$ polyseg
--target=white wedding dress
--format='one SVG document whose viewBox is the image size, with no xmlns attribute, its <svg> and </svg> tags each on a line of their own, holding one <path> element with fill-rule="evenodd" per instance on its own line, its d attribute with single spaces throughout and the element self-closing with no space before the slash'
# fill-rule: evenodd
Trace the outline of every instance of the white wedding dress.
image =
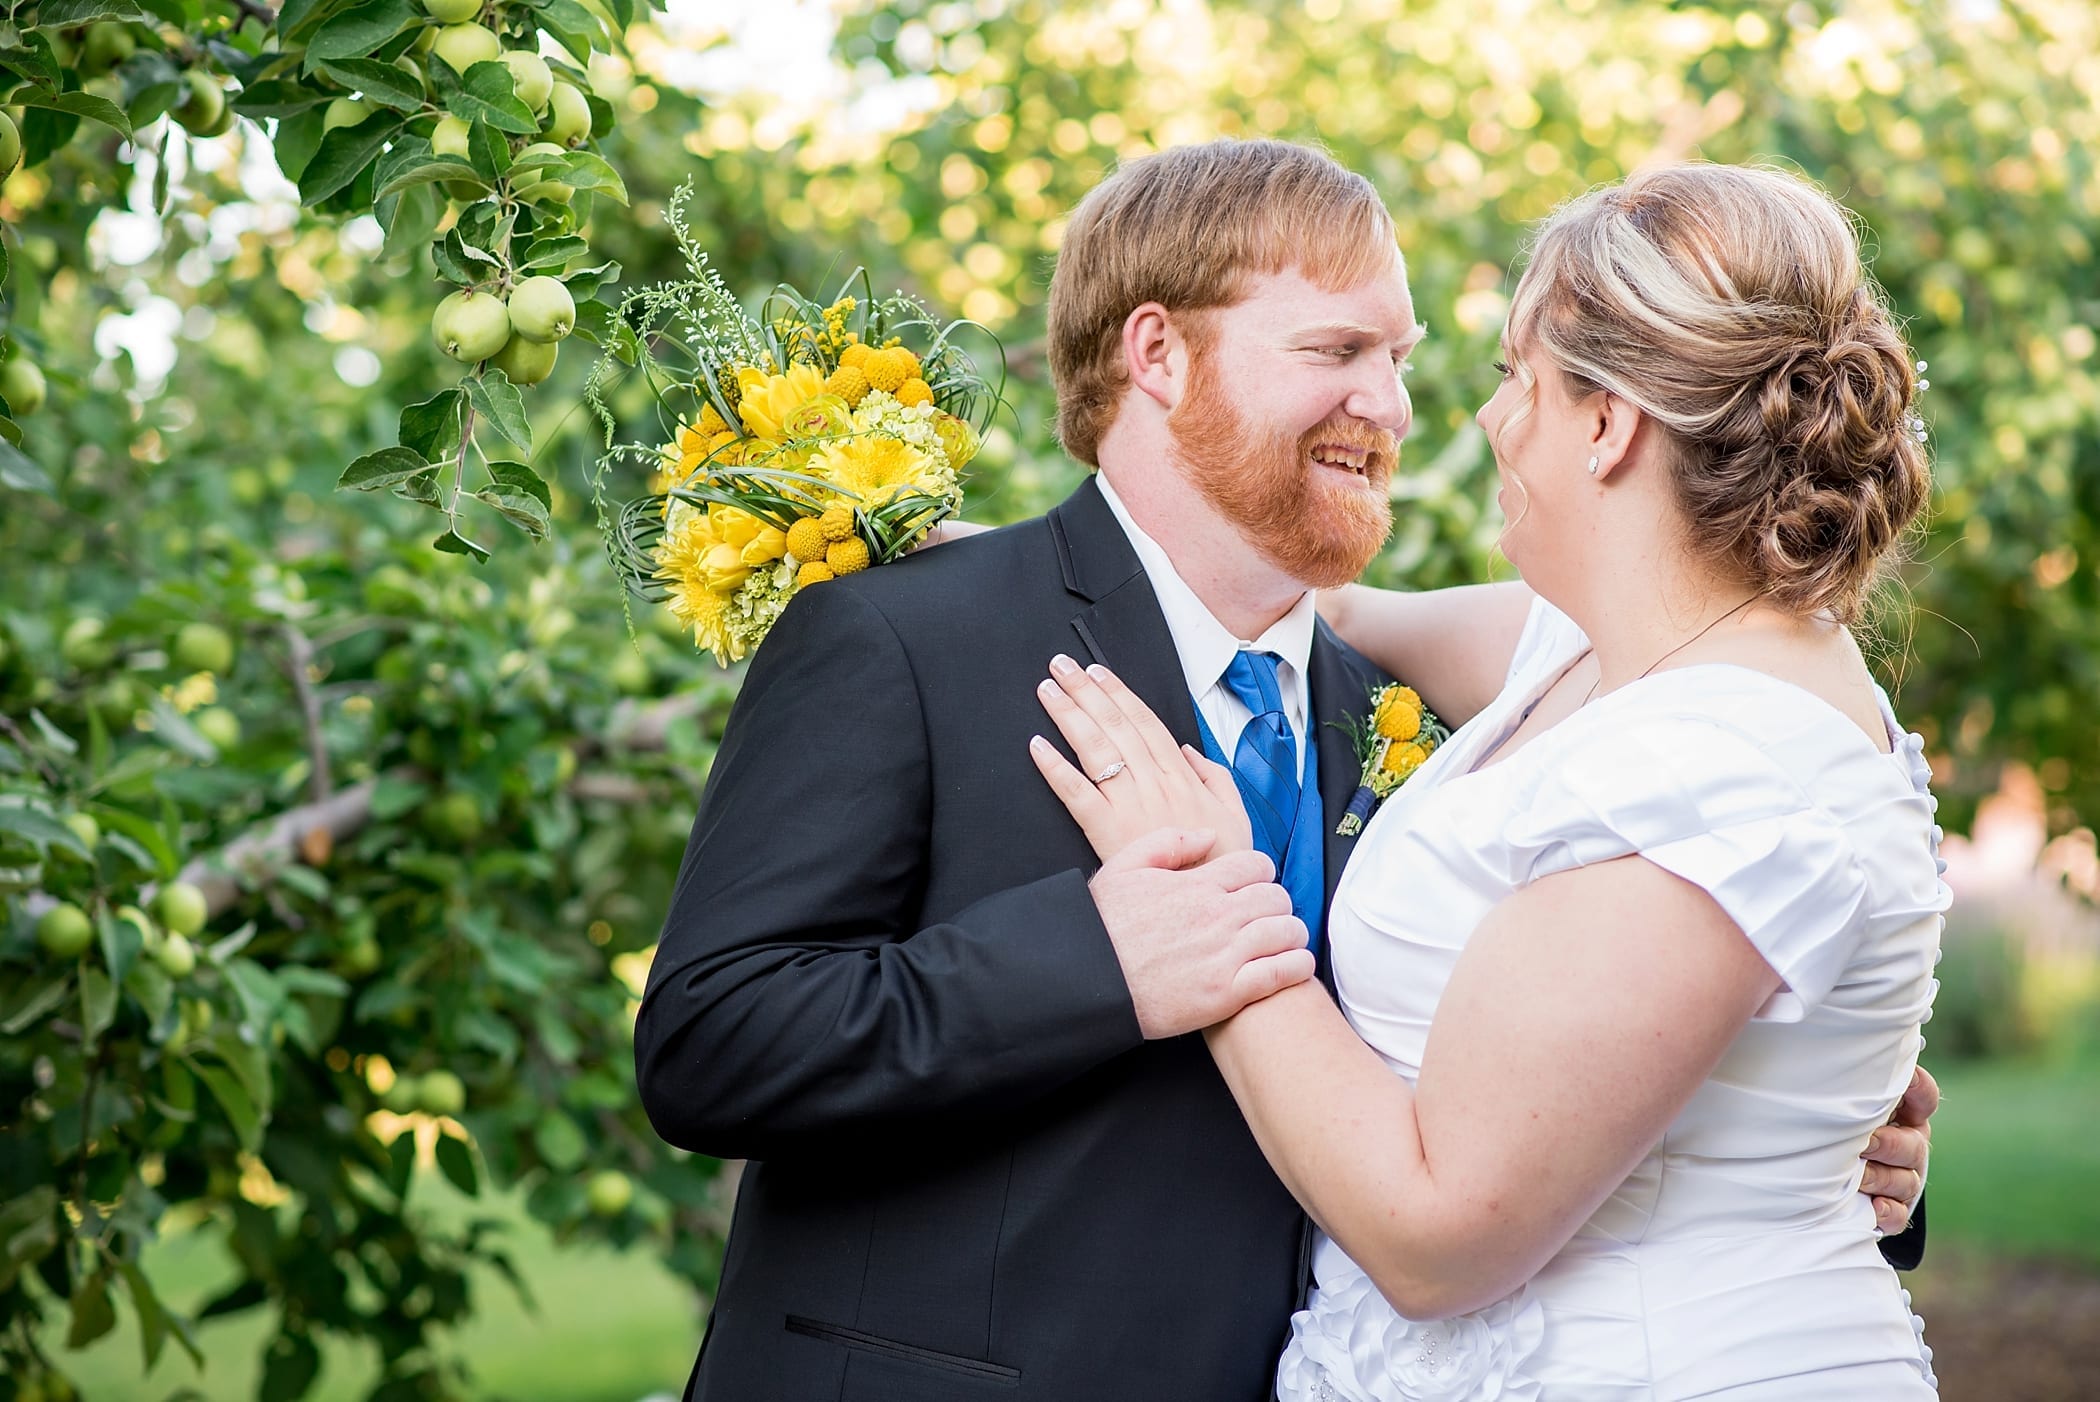
<svg viewBox="0 0 2100 1402">
<path fill-rule="evenodd" d="M 1564 613 L 1535 604 L 1500 698 L 1448 742 L 1371 820 L 1341 881 L 1329 922 L 1338 999 L 1355 1029 L 1398 1075 L 1414 1081 L 1440 995 L 1471 932 L 1489 909 L 1531 880 L 1635 852 L 1710 893 L 1785 980 L 1663 1137 L 1552 1261 L 1516 1294 L 1473 1314 L 1427 1323 L 1403 1320 L 1332 1240 L 1318 1238 L 1315 1287 L 1278 1368 L 1282 1402 L 1520 1401 L 1931 1399 L 1936 1391 L 1919 1322 L 1877 1248 L 1860 1153 L 1906 1089 L 1929 1011 L 1946 888 L 1939 879 L 1922 741 L 1901 734 L 1882 697 L 1895 753 L 1884 754 L 1850 721 L 1811 693 L 1745 667 L 1710 663 L 1662 671 L 1597 699 L 1492 766 L 1475 769 L 1589 644 Z"/>
</svg>

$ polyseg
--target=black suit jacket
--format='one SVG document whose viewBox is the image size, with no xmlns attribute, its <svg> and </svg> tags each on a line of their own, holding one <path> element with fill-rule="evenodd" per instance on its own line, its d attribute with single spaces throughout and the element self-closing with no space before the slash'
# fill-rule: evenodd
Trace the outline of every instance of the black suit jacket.
<svg viewBox="0 0 2100 1402">
<path fill-rule="evenodd" d="M 635 1030 L 640 1088 L 653 1123 L 668 1142 L 709 1155 L 752 1159 L 742 1184 L 716 1305 L 687 1397 L 712 1402 L 959 1402 L 977 1398 L 1253 1402 L 1265 1397 L 1302 1281 L 1306 1221 L 1263 1159 L 1198 1036 L 1147 1043 L 1085 881 L 1098 862 L 1027 756 L 1030 736 L 1056 733 L 1033 693 L 1055 652 L 1111 665 L 1184 741 L 1200 743 L 1176 647 L 1127 538 L 1091 480 L 1048 516 L 803 591 L 755 657 L 711 773 Z M 1314 724 L 1362 711 L 1379 673 L 1321 628 L 1309 664 Z M 1320 777 L 1330 833 L 1355 785 L 1355 760 L 1343 735 L 1321 730 Z M 1351 844 L 1330 835 L 1326 859 L 1330 895 Z"/>
</svg>

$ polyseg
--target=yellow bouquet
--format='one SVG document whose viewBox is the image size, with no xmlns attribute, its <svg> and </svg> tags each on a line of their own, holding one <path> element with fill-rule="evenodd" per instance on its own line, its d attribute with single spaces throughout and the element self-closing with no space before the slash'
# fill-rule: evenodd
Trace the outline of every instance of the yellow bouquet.
<svg viewBox="0 0 2100 1402">
<path fill-rule="evenodd" d="M 939 323 L 921 303 L 900 293 L 876 299 L 864 271 L 855 273 L 838 296 L 820 305 L 785 284 L 773 290 L 756 316 L 746 313 L 684 231 L 682 188 L 670 211 L 692 277 L 630 296 L 621 318 L 635 333 L 617 340 L 593 373 L 589 395 L 609 437 L 595 485 L 610 555 L 631 591 L 666 608 L 725 666 L 754 650 L 799 590 L 894 560 L 961 507 L 961 480 L 1001 399 L 956 339 L 966 331 L 999 342 L 975 322 Z M 614 416 L 603 400 L 602 375 L 616 358 L 647 370 L 669 441 L 615 444 Z M 602 495 L 608 467 L 639 461 L 651 466 L 647 493 L 608 513 Z"/>
</svg>

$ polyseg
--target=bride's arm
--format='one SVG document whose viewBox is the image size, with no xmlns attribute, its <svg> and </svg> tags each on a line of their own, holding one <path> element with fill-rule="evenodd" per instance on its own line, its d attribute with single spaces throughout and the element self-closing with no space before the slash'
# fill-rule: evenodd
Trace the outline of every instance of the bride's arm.
<svg viewBox="0 0 2100 1402">
<path fill-rule="evenodd" d="M 1703 891 L 1634 856 L 1584 867 L 1537 881 L 1496 907 L 1470 939 L 1434 1017 L 1418 1088 L 1411 1091 L 1352 1030 L 1321 987 L 1305 983 L 1255 1004 L 1206 1033 L 1212 1050 L 1272 1166 L 1309 1213 L 1404 1315 L 1432 1319 L 1479 1308 L 1506 1295 L 1537 1272 L 1650 1150 L 1780 980 L 1739 929 Z"/>
<path fill-rule="evenodd" d="M 1404 593 L 1354 584 L 1318 595 L 1318 612 L 1342 639 L 1388 673 L 1415 688 L 1441 720 L 1454 727 L 1475 715 L 1500 691 L 1534 596 L 1520 581 Z"/>
</svg>

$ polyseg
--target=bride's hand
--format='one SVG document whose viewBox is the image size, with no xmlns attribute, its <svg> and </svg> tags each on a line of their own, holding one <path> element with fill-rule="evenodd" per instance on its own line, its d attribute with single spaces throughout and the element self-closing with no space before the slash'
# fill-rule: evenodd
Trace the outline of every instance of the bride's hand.
<svg viewBox="0 0 2100 1402">
<path fill-rule="evenodd" d="M 1036 736 L 1029 749 L 1037 766 L 1104 862 L 1140 835 L 1164 828 L 1209 829 L 1218 834 L 1212 855 L 1252 848 L 1251 827 L 1231 771 L 1176 741 L 1152 711 L 1106 667 L 1080 668 L 1074 660 L 1061 654 L 1051 662 L 1051 678 L 1039 686 L 1039 698 L 1084 768 L 1077 769 L 1046 739 Z"/>
</svg>

